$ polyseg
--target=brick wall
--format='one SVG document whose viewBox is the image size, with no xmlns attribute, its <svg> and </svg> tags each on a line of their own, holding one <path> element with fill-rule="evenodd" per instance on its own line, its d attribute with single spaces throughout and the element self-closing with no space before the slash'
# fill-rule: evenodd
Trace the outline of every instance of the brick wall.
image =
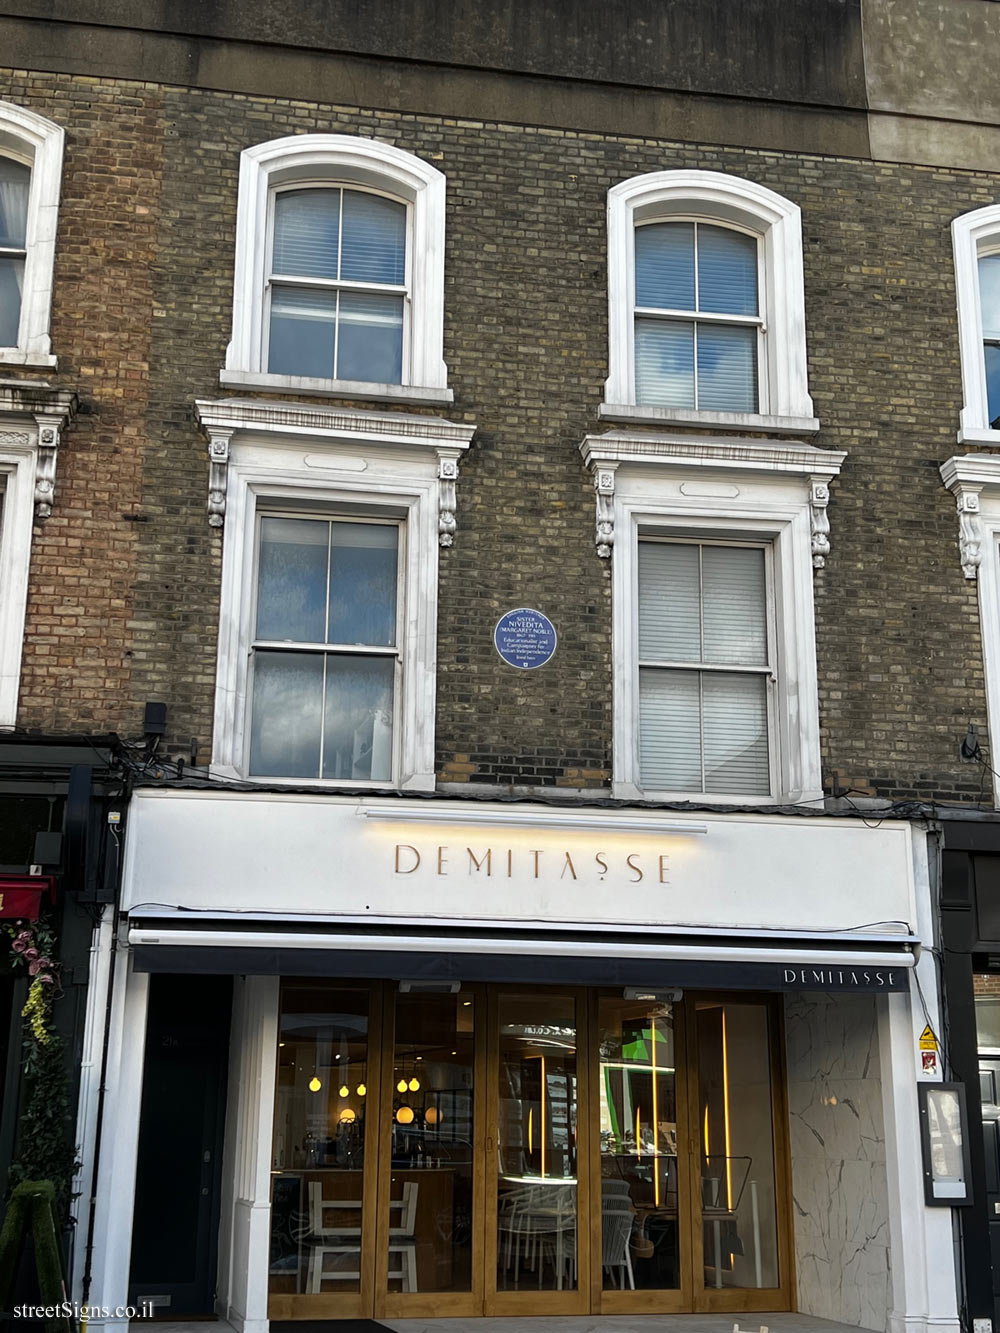
<svg viewBox="0 0 1000 1333">
<path fill-rule="evenodd" d="M 790 197 L 803 208 L 810 381 L 824 446 L 850 451 L 830 506 L 833 552 L 815 582 L 824 763 L 848 787 L 879 794 L 973 801 L 990 794 L 979 768 L 956 759 L 968 721 L 986 724 L 976 586 L 961 577 L 953 499 L 940 483 L 937 466 L 954 452 L 961 393 L 949 224 L 955 215 L 1000 197 L 1000 176 L 537 129 L 17 71 L 0 74 L 0 95 L 52 117 L 68 129 L 53 331 L 60 383 L 80 391 L 85 407 L 61 455 L 56 509 L 36 546 L 20 721 L 29 726 L 136 728 L 146 698 L 170 703 L 170 743 L 186 754 L 191 736 L 209 754 L 221 541 L 206 521 L 207 455 L 191 414 L 195 396 L 215 397 L 229 333 L 238 154 L 242 147 L 281 135 L 314 131 L 375 135 L 426 158 L 447 174 L 449 193 L 445 352 L 457 401 L 447 415 L 480 427 L 460 476 L 457 544 L 442 554 L 439 653 L 438 769 L 444 781 L 600 787 L 611 772 L 610 570 L 593 552 L 593 490 L 576 448 L 584 432 L 595 430 L 606 370 L 605 200 L 608 186 L 639 172 L 692 166 L 746 176 Z M 560 647 L 551 665 L 522 674 L 502 664 L 492 648 L 492 627 L 503 610 L 535 605 L 556 622 Z"/>
</svg>

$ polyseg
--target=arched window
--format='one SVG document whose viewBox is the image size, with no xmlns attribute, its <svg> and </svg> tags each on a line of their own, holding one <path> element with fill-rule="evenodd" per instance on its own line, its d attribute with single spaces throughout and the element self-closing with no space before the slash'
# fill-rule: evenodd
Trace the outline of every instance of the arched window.
<svg viewBox="0 0 1000 1333">
<path fill-rule="evenodd" d="M 0 101 L 0 363 L 50 366 L 56 363 L 50 352 L 49 328 L 54 255 L 64 134 L 62 128 L 35 113 Z"/>
<path fill-rule="evenodd" d="M 644 419 L 805 431 L 817 429 L 807 388 L 800 212 L 797 206 L 759 185 L 722 174 L 696 171 L 669 171 L 640 176 L 621 183 L 609 192 L 609 376 L 601 416 L 612 419 Z"/>
<path fill-rule="evenodd" d="M 443 355 L 444 176 L 429 164 L 390 145 L 373 140 L 327 135 L 302 135 L 261 144 L 242 153 L 238 214 L 233 336 L 221 382 L 345 396 L 421 401 L 450 401 Z"/>
<path fill-rule="evenodd" d="M 1000 443 L 1000 205 L 992 205 L 960 216 L 952 224 L 964 402 L 959 441 Z"/>
</svg>

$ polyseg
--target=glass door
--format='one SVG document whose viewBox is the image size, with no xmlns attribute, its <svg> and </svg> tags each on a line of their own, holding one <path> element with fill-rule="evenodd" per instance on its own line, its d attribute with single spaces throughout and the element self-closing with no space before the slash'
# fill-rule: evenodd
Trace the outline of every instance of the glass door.
<svg viewBox="0 0 1000 1333">
<path fill-rule="evenodd" d="M 380 1031 L 380 988 L 287 979 L 281 987 L 272 1160 L 271 1239 L 268 1285 L 270 1319 L 323 1319 L 358 1316 L 370 1311 L 374 1292 L 374 1256 L 370 1240 L 375 1214 L 375 1146 L 378 1141 L 378 1064 L 369 1043 Z"/>
<path fill-rule="evenodd" d="M 483 1191 L 484 1163 L 481 1094 L 485 1061 L 482 991 L 470 986 L 454 993 L 397 991 L 386 1002 L 385 1064 L 377 1236 L 376 1317 L 476 1314 L 482 1309 Z"/>
<path fill-rule="evenodd" d="M 495 992 L 492 1010 L 489 1057 L 491 1118 L 486 1143 L 490 1181 L 490 1208 L 487 1220 L 486 1275 L 486 1314 L 571 1314 L 589 1311 L 589 1200 L 587 1090 L 586 1042 L 579 1039 L 587 1027 L 583 993 L 542 989 Z"/>
<path fill-rule="evenodd" d="M 667 1001 L 626 999 L 619 995 L 601 995 L 597 1002 L 596 1043 L 597 1088 L 592 1091 L 593 1117 L 599 1128 L 599 1194 L 594 1182 L 592 1216 L 593 1286 L 599 1294 L 597 1308 L 606 1313 L 641 1310 L 691 1309 L 690 1179 L 684 1095 L 685 1038 L 678 1005 Z"/>
<path fill-rule="evenodd" d="M 692 1117 L 696 1126 L 699 1226 L 696 1212 L 695 1289 L 697 1308 L 711 1310 L 789 1309 L 791 1300 L 786 1121 L 776 1004 L 766 999 L 692 997 L 688 1002 L 693 1057 L 690 1067 Z"/>
</svg>

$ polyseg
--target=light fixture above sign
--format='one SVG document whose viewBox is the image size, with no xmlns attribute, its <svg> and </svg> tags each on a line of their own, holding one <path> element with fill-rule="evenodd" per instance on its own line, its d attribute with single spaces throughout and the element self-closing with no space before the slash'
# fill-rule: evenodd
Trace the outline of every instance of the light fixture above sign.
<svg viewBox="0 0 1000 1333">
<path fill-rule="evenodd" d="M 686 835 L 708 835 L 708 824 L 645 817 L 640 813 L 634 818 L 620 816 L 570 813 L 563 811 L 542 812 L 519 809 L 442 808 L 408 804 L 381 802 L 377 805 L 359 805 L 357 812 L 359 817 L 379 822 L 423 823 L 439 825 L 495 825 L 550 829 L 592 830 L 598 832 L 626 832 L 634 835 L 670 833 Z"/>
</svg>

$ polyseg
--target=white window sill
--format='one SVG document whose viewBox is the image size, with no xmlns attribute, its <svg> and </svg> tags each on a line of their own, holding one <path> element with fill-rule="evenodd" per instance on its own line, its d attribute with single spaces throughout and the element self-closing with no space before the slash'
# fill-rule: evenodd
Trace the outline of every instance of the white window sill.
<svg viewBox="0 0 1000 1333">
<path fill-rule="evenodd" d="M 209 771 L 212 778 L 228 781 L 249 783 L 262 787 L 305 789 L 333 793 L 341 791 L 370 790 L 374 792 L 433 792 L 436 788 L 434 773 L 411 775 L 400 782 L 376 782 L 361 780 L 330 780 L 306 778 L 292 778 L 270 777 L 258 775 L 249 776 L 234 765 L 212 761 Z"/>
<path fill-rule="evenodd" d="M 0 348 L 0 365 L 14 365 L 32 369 L 51 369 L 57 367 L 57 359 L 56 355 L 34 353 L 23 351 L 16 348 Z"/>
<path fill-rule="evenodd" d="M 958 431 L 957 438 L 958 443 L 968 443 L 983 444 L 995 447 L 1000 446 L 1000 430 L 987 428 L 963 428 Z"/>
<path fill-rule="evenodd" d="M 665 424 L 705 428 L 719 427 L 732 430 L 766 431 L 775 434 L 804 434 L 817 432 L 820 428 L 820 421 L 813 417 L 779 416 L 750 413 L 734 413 L 663 408 L 645 405 L 625 404 L 610 404 L 602 401 L 598 413 L 599 419 L 603 420 L 634 423 Z"/>
<path fill-rule="evenodd" d="M 648 789 L 631 782 L 612 782 L 611 794 L 614 799 L 633 801 L 637 800 L 669 803 L 688 802 L 699 805 L 768 806 L 788 806 L 811 803 L 817 805 L 823 798 L 823 792 L 796 792 L 776 795 L 766 794 L 752 794 L 732 795 L 686 791 L 682 792 Z"/>
<path fill-rule="evenodd" d="M 262 389 L 300 395 L 380 401 L 389 403 L 438 404 L 454 402 L 453 390 L 446 387 L 441 388 L 341 380 L 334 380 L 222 369 L 219 378 L 220 386 L 247 389 Z"/>
</svg>

